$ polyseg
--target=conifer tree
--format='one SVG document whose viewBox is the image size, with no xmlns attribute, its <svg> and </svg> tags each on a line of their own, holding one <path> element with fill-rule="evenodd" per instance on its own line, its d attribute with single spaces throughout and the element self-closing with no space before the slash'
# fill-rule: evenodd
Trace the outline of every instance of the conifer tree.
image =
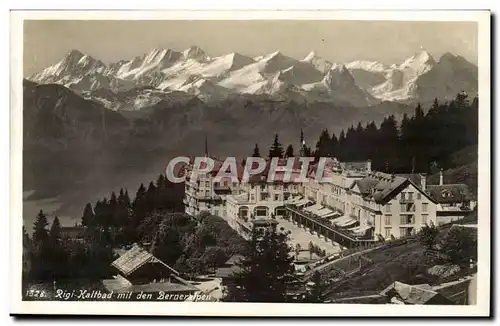
<svg viewBox="0 0 500 326">
<path fill-rule="evenodd" d="M 61 236 L 61 227 L 60 222 L 58 217 L 56 216 L 53 221 L 53 222 L 51 226 L 50 232 L 49 234 L 52 241 L 56 241 L 60 240 Z"/>
<path fill-rule="evenodd" d="M 116 226 L 117 219 L 116 218 L 118 207 L 118 200 L 116 195 L 114 191 L 111 193 L 110 200 L 108 206 L 108 211 L 110 215 L 110 225 L 112 225 Z"/>
<path fill-rule="evenodd" d="M 260 151 L 257 143 L 256 142 L 253 152 L 252 157 L 260 157 Z"/>
<path fill-rule="evenodd" d="M 294 157 L 294 153 L 293 146 L 290 144 L 287 148 L 285 154 L 286 157 Z"/>
<path fill-rule="evenodd" d="M 91 203 L 87 203 L 84 209 L 83 214 L 81 218 L 81 222 L 83 226 L 89 226 L 94 218 L 94 211 L 93 211 Z"/>
<path fill-rule="evenodd" d="M 290 254 L 291 248 L 287 243 L 289 235 L 282 228 L 281 230 L 253 231 L 249 247 L 244 259 L 238 263 L 242 271 L 234 274 L 236 286 L 231 288 L 224 299 L 225 301 L 246 302 L 285 302 L 287 290 L 292 280 L 292 275 L 294 271 L 293 263 L 293 258 Z"/>
<path fill-rule="evenodd" d="M 324 285 L 319 271 L 315 271 L 312 277 L 312 281 L 314 285 L 306 301 L 310 303 L 320 303 L 324 302 L 323 292 L 324 290 Z"/>
<path fill-rule="evenodd" d="M 133 229 L 137 228 L 144 219 L 147 213 L 147 205 L 146 190 L 143 184 L 141 183 L 140 187 L 138 188 L 132 207 L 133 205 L 134 220 L 132 225 Z"/>
<path fill-rule="evenodd" d="M 150 182 L 150 183 L 146 192 L 146 202 L 147 208 L 146 212 L 148 213 L 154 211 L 157 207 L 156 208 L 157 202 L 157 190 L 153 182 Z"/>
<path fill-rule="evenodd" d="M 269 151 L 269 156 L 270 158 L 275 157 L 282 158 L 283 156 L 283 148 L 278 138 L 278 134 L 275 134 L 275 137 L 272 145 Z"/>
<path fill-rule="evenodd" d="M 41 210 L 38 214 L 34 223 L 33 242 L 37 245 L 38 245 L 44 241 L 47 240 L 48 236 L 48 229 L 47 231 L 48 223 L 47 218 L 45 213 Z"/>
</svg>

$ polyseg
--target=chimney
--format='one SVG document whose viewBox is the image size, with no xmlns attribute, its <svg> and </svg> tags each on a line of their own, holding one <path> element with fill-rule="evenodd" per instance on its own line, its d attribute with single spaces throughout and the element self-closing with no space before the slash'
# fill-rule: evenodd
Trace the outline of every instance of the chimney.
<svg viewBox="0 0 500 326">
<path fill-rule="evenodd" d="M 366 165 L 366 169 L 368 173 L 371 173 L 371 160 L 369 160 L 371 159 L 367 160 Z"/>
<path fill-rule="evenodd" d="M 443 185 L 444 181 L 443 183 L 443 171 L 442 169 L 440 170 L 439 179 L 440 177 L 439 181 L 439 185 Z"/>
<path fill-rule="evenodd" d="M 421 175 L 420 173 L 421 185 L 422 190 L 424 190 L 425 192 L 426 188 L 426 173 L 422 173 Z"/>
</svg>

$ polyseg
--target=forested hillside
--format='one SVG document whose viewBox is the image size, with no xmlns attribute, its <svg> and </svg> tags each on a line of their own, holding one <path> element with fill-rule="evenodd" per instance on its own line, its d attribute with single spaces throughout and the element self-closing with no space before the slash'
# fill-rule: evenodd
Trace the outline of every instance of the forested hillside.
<svg viewBox="0 0 500 326">
<path fill-rule="evenodd" d="M 474 98 L 470 101 L 465 94 L 458 94 L 455 100 L 445 103 L 439 103 L 437 99 L 425 114 L 421 105 L 416 106 L 414 115 L 410 117 L 405 114 L 399 123 L 393 115 L 387 116 L 378 127 L 374 122 L 363 125 L 351 126 L 346 131 L 342 130 L 338 137 L 335 133 L 330 134 L 327 129 L 323 131 L 316 145 L 315 156 L 335 156 L 341 161 L 351 161 L 372 160 L 372 169 L 397 173 L 419 172 L 432 174 L 437 172 L 441 169 L 447 170 L 470 165 L 469 173 L 474 173 L 473 165 L 477 163 L 478 125 L 478 99 Z"/>
</svg>

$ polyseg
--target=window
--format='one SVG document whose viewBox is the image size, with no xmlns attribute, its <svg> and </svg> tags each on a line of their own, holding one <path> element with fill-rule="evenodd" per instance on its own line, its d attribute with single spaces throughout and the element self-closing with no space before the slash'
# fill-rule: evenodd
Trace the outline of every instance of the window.
<svg viewBox="0 0 500 326">
<path fill-rule="evenodd" d="M 265 185 L 261 185 L 261 190 L 265 190 Z"/>
<path fill-rule="evenodd" d="M 269 194 L 267 193 L 261 193 L 261 200 L 264 201 L 268 199 L 269 198 Z"/>
<path fill-rule="evenodd" d="M 274 200 L 277 201 L 279 200 L 279 194 L 275 194 L 274 196 Z"/>
<path fill-rule="evenodd" d="M 385 229 L 385 238 L 387 239 L 391 237 L 391 229 Z"/>
<path fill-rule="evenodd" d="M 255 197 L 252 193 L 251 197 L 251 201 L 254 202 L 255 201 Z"/>
<path fill-rule="evenodd" d="M 416 198 L 418 199 L 416 200 L 421 200 L 421 193 L 417 193 Z"/>
<path fill-rule="evenodd" d="M 428 222 L 428 215 L 426 214 L 422 214 L 422 224 L 427 224 Z"/>
<path fill-rule="evenodd" d="M 401 212 L 415 212 L 415 207 L 414 203 L 409 203 L 405 204 L 401 204 Z"/>
<path fill-rule="evenodd" d="M 284 194 L 284 200 L 288 200 L 288 199 L 290 195 L 291 194 L 287 192 L 285 193 Z"/>
<path fill-rule="evenodd" d="M 214 182 L 214 186 L 215 188 L 219 187 L 219 182 Z"/>
<path fill-rule="evenodd" d="M 391 217 L 393 216 L 389 215 L 385 215 L 385 225 L 388 226 L 386 225 L 391 225 Z"/>
<path fill-rule="evenodd" d="M 402 192 L 401 195 L 401 200 L 405 200 L 406 196 L 405 197 L 406 193 Z"/>
<path fill-rule="evenodd" d="M 413 192 L 408 192 L 408 200 L 411 200 L 409 201 L 413 200 Z"/>
<path fill-rule="evenodd" d="M 414 222 L 414 216 L 412 215 L 401 215 L 400 218 L 400 224 L 413 224 Z"/>
<path fill-rule="evenodd" d="M 385 206 L 385 212 L 391 212 L 391 204 L 389 203 L 388 202 Z"/>
<path fill-rule="evenodd" d="M 288 184 L 285 183 L 283 186 L 283 189 L 286 190 L 288 189 Z"/>
<path fill-rule="evenodd" d="M 428 212 L 428 203 L 422 203 L 422 211 L 424 212 Z"/>
<path fill-rule="evenodd" d="M 205 197 L 209 197 L 209 191 L 207 191 L 209 190 L 205 191 Z"/>
<path fill-rule="evenodd" d="M 210 186 L 210 185 L 209 181 L 206 181 L 205 183 L 205 187 L 209 188 Z"/>
</svg>

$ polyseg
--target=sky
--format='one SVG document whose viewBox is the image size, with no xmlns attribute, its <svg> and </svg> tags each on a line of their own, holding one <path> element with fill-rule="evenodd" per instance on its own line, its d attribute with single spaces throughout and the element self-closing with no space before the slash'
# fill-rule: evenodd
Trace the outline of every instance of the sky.
<svg viewBox="0 0 500 326">
<path fill-rule="evenodd" d="M 321 57 L 332 62 L 344 63 L 356 60 L 375 60 L 387 64 L 400 63 L 423 47 L 437 60 L 445 51 L 463 56 L 472 63 L 477 64 L 477 49 L 478 37 L 477 24 L 473 22 L 442 22 L 388 21 L 346 21 L 320 20 L 312 21 L 270 20 L 264 21 L 246 20 L 220 21 L 170 20 L 166 21 L 86 20 L 25 20 L 24 25 L 24 37 L 23 48 L 24 76 L 29 76 L 61 60 L 66 53 L 73 49 L 77 49 L 107 64 L 123 59 L 128 60 L 157 48 L 169 48 L 180 51 L 194 45 L 198 46 L 212 57 L 228 53 L 235 52 L 254 57 L 279 50 L 284 54 L 300 60 L 313 50 Z"/>
</svg>

